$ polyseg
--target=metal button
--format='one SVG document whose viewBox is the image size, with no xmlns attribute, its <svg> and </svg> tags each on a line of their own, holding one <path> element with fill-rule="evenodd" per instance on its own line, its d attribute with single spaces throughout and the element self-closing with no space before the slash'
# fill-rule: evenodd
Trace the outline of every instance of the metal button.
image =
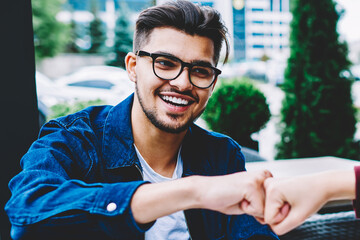
<svg viewBox="0 0 360 240">
<path fill-rule="evenodd" d="M 112 211 L 116 210 L 117 206 L 116 203 L 112 202 L 108 204 L 107 207 L 107 211 L 110 212 L 114 212 Z"/>
</svg>

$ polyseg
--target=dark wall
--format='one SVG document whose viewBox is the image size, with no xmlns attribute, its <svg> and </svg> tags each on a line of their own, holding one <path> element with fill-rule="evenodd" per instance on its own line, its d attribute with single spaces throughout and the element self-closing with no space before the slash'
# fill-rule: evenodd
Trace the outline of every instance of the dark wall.
<svg viewBox="0 0 360 240">
<path fill-rule="evenodd" d="M 7 216 L 4 211 L 4 205 L 10 197 L 10 192 L 7 186 L 8 182 L 14 175 L 20 171 L 20 160 L 22 156 L 36 137 L 38 132 L 38 119 L 37 104 L 35 82 L 35 69 L 31 6 L 30 0 L 12 0 L 10 1 L 1 1 L 0 6 L 0 56 L 1 60 L 0 69 L 0 87 L 1 91 L 0 98 L 1 109 L 0 126 L 0 165 L 0 228 L 1 240 L 10 239 L 9 235 L 10 225 Z"/>
</svg>

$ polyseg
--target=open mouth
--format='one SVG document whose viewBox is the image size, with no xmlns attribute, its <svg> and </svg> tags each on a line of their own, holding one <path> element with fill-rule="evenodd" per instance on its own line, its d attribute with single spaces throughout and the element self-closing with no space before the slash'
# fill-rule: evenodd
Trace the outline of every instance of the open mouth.
<svg viewBox="0 0 360 240">
<path fill-rule="evenodd" d="M 191 102 L 193 101 L 191 101 L 181 98 L 170 96 L 168 96 L 160 95 L 160 98 L 164 101 L 170 104 L 181 107 L 187 106 L 193 103 Z"/>
</svg>

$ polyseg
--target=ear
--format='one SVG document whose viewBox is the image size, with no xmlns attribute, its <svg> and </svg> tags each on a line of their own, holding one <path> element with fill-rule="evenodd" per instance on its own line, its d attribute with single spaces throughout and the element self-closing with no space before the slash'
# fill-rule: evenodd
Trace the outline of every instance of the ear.
<svg viewBox="0 0 360 240">
<path fill-rule="evenodd" d="M 134 53 L 130 52 L 126 55 L 125 60 L 125 64 L 126 70 L 131 81 L 136 82 L 136 55 Z"/>
</svg>

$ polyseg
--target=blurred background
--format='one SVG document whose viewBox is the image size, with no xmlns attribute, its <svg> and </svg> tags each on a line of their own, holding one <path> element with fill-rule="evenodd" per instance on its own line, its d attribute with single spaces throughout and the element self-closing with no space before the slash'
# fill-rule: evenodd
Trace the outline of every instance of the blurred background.
<svg viewBox="0 0 360 240">
<path fill-rule="evenodd" d="M 94 104 L 116 104 L 132 92 L 133 86 L 124 70 L 124 58 L 127 52 L 132 51 L 132 38 L 135 20 L 140 11 L 152 5 L 160 4 L 165 1 L 133 0 L 32 0 L 36 67 L 36 79 L 39 108 L 40 125 L 52 118 L 64 115 Z M 294 10 L 299 3 L 294 0 L 235 0 L 229 1 L 207 0 L 205 1 L 193 1 L 200 4 L 213 7 L 220 12 L 229 31 L 231 54 L 229 63 L 220 66 L 223 72 L 220 76 L 224 81 L 235 78 L 252 82 L 264 95 L 270 111 L 269 119 L 258 124 L 251 134 L 251 140 L 241 144 L 257 151 L 263 157 L 270 160 L 276 158 L 277 150 L 276 145 L 281 139 L 281 130 L 278 126 L 281 121 L 281 111 L 284 94 L 282 87 L 291 50 L 290 37 Z M 360 2 L 351 0 L 336 0 L 333 5 L 338 15 L 336 31 L 339 35 L 337 41 L 346 44 L 348 49 L 347 57 L 350 63 L 345 69 L 347 78 L 354 80 L 351 96 L 355 107 L 360 107 L 360 90 L 357 82 L 360 78 L 360 32 L 356 26 L 360 21 L 360 17 L 357 13 L 360 8 Z M 232 136 L 228 131 L 210 125 L 211 117 L 200 118 L 197 123 L 206 128 L 224 132 Z M 356 131 L 354 135 L 354 142 L 360 138 L 360 134 Z M 251 115 L 246 111 L 242 117 Z M 320 15 L 316 18 L 328 18 Z M 223 116 L 215 121 L 222 121 Z M 241 109 L 233 110 L 240 113 Z M 321 5 L 322 1 L 314 4 Z"/>
<path fill-rule="evenodd" d="M 360 159 L 360 33 L 358 25 L 360 21 L 360 1 L 354 0 L 204 0 L 194 2 L 215 8 L 220 12 L 229 31 L 231 54 L 229 62 L 224 65 L 220 62 L 218 67 L 223 71 L 206 110 L 197 122 L 202 127 L 227 134 L 237 141 L 243 148 L 247 161 L 261 161 L 260 166 L 273 166 L 268 164 L 286 163 L 281 172 L 291 174 L 306 173 L 310 170 L 323 171 L 325 167 L 339 168 L 356 165 Z M 0 9 L 0 28 L 2 32 L 0 43 L 2 61 L 0 78 L 3 91 L 0 96 L 2 105 L 1 134 L 0 203 L 0 239 L 9 239 L 10 225 L 3 208 L 10 196 L 7 184 L 12 177 L 20 171 L 20 159 L 38 135 L 39 128 L 47 121 L 82 109 L 91 105 L 116 104 L 129 95 L 134 88 L 124 69 L 124 57 L 132 48 L 132 39 L 135 20 L 142 9 L 165 2 L 161 0 L 21 0 L 17 1 L 2 1 Z M 347 160 L 333 163 L 333 159 L 322 161 L 325 155 Z M 307 158 L 311 160 L 298 167 L 295 158 Z M 296 164 L 288 166 L 289 161 Z"/>
</svg>

